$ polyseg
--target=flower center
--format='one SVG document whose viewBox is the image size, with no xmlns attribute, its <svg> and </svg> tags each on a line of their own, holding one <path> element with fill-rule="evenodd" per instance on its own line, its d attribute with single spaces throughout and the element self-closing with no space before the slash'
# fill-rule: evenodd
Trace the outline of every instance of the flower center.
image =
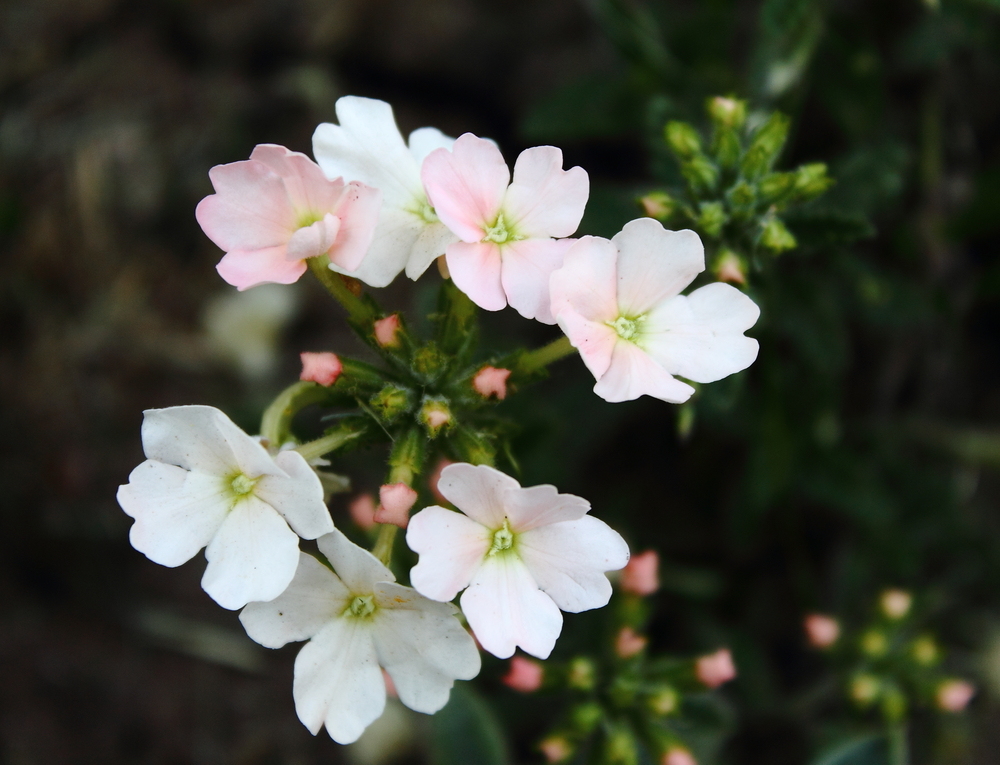
<svg viewBox="0 0 1000 765">
<path fill-rule="evenodd" d="M 359 595 L 352 600 L 348 608 L 348 612 L 353 616 L 360 618 L 366 617 L 372 614 L 376 609 L 373 595 Z"/>
<path fill-rule="evenodd" d="M 436 213 L 435 209 L 426 200 L 418 203 L 418 206 L 415 214 L 425 222 L 429 224 L 439 222 L 439 218 Z"/>
<path fill-rule="evenodd" d="M 306 211 L 298 214 L 297 225 L 298 228 L 305 228 L 323 219 L 323 216 L 311 211 Z"/>
<path fill-rule="evenodd" d="M 233 492 L 240 497 L 242 497 L 251 493 L 257 481 L 250 478 L 243 473 L 239 473 L 231 481 L 230 486 Z"/>
<path fill-rule="evenodd" d="M 489 242 L 499 244 L 503 244 L 512 241 L 517 241 L 525 238 L 518 235 L 510 228 L 506 224 L 503 213 L 501 212 L 492 226 L 487 227 L 482 242 Z"/>
<path fill-rule="evenodd" d="M 508 519 L 505 518 L 502 528 L 494 532 L 491 547 L 487 554 L 492 556 L 512 548 L 514 543 L 514 536 L 509 527 Z"/>
<path fill-rule="evenodd" d="M 607 322 L 608 326 L 614 329 L 618 336 L 624 340 L 630 341 L 634 338 L 638 331 L 639 320 L 630 319 L 624 316 L 619 316 L 614 322 Z"/>
</svg>

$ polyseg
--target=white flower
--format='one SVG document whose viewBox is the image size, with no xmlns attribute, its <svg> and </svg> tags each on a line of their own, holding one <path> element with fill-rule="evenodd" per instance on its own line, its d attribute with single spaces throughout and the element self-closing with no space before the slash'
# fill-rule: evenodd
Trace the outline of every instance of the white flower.
<svg viewBox="0 0 1000 765">
<path fill-rule="evenodd" d="M 347 273 L 374 287 L 386 287 L 404 267 L 408 277 L 416 280 L 437 256 L 443 255 L 448 244 L 457 241 L 457 237 L 439 220 L 428 200 L 422 184 L 420 170 L 425 157 L 435 149 L 452 147 L 454 140 L 434 128 L 422 128 L 411 132 L 408 147 L 396 125 L 390 105 L 378 100 L 345 95 L 337 101 L 336 109 L 339 125 L 325 123 L 318 126 L 313 137 L 313 149 L 317 162 L 329 178 L 343 177 L 346 181 L 359 181 L 382 191 L 383 203 L 372 243 L 365 258 L 357 269 L 350 272 L 334 267 L 340 273 Z"/>
<path fill-rule="evenodd" d="M 708 284 L 685 296 L 679 294 L 705 267 L 703 246 L 695 231 L 667 231 L 655 220 L 644 218 L 631 221 L 610 241 L 596 237 L 582 237 L 566 254 L 563 267 L 551 275 L 552 313 L 597 380 L 594 391 L 610 403 L 634 399 L 644 394 L 677 404 L 686 401 L 695 389 L 673 376 L 677 375 L 701 383 L 713 382 L 748 367 L 757 358 L 758 342 L 742 334 L 756 323 L 760 310 L 753 301 L 734 287 L 721 283 Z"/>
<path fill-rule="evenodd" d="M 250 603 L 239 616 L 250 638 L 265 646 L 276 649 L 292 641 L 309 640 L 295 660 L 293 691 L 298 717 L 314 735 L 325 725 L 332 738 L 343 745 L 357 740 L 366 727 L 382 714 L 387 697 L 381 666 L 389 673 L 401 701 L 413 710 L 430 714 L 445 706 L 455 679 L 472 679 L 480 671 L 480 658 L 474 642 L 455 617 L 455 607 L 427 600 L 410 588 L 395 584 L 393 574 L 370 553 L 352 543 L 337 530 L 318 539 L 319 550 L 327 557 L 333 570 L 303 552 L 293 581 L 282 595 L 268 603 Z"/>
<path fill-rule="evenodd" d="M 267 601 L 279 596 L 293 578 L 298 563 L 298 538 L 313 539 L 334 529 L 323 498 L 323 489 L 315 472 L 298 452 L 282 451 L 272 457 L 259 442 L 241 430 L 222 412 L 210 406 L 181 406 L 143 412 L 142 441 L 147 459 L 131 472 L 128 484 L 120 486 L 117 499 L 124 511 L 136 521 L 130 532 L 131 545 L 156 563 L 174 568 L 192 558 L 202 547 L 206 547 L 207 568 L 201 582 L 204 589 L 220 606 L 236 610 L 251 601 Z"/>
<path fill-rule="evenodd" d="M 462 589 L 461 607 L 481 646 L 500 658 L 510 657 L 518 645 L 526 652 L 543 659 L 549 655 L 562 628 L 561 611 L 578 612 L 607 605 L 612 589 L 604 572 L 624 568 L 630 555 L 623 538 L 600 520 L 587 515 L 591 505 L 580 497 L 558 493 L 553 486 L 545 485 L 523 488 L 512 478 L 490 467 L 460 463 L 445 467 L 437 488 L 462 514 L 434 505 L 411 517 L 406 536 L 408 545 L 421 556 L 411 573 L 411 583 L 422 594 L 439 601 L 450 601 Z"/>
</svg>

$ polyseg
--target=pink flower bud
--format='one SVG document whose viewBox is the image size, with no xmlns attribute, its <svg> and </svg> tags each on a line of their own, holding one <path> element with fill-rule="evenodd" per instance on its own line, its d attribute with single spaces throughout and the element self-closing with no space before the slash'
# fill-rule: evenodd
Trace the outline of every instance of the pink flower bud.
<svg viewBox="0 0 1000 765">
<path fill-rule="evenodd" d="M 650 595 L 659 588 L 658 569 L 658 556 L 655 550 L 649 550 L 640 554 L 632 556 L 620 575 L 620 586 L 626 592 L 642 596 Z"/>
<path fill-rule="evenodd" d="M 615 641 L 615 650 L 617 655 L 621 658 L 625 659 L 633 657 L 642 651 L 646 646 L 648 642 L 647 638 L 638 634 L 632 629 L 626 626 L 621 629 L 618 634 Z"/>
<path fill-rule="evenodd" d="M 735 678 L 737 674 L 730 651 L 726 649 L 720 649 L 714 653 L 700 657 L 696 661 L 695 669 L 697 678 L 710 688 L 715 688 Z"/>
<path fill-rule="evenodd" d="M 570 744 L 564 737 L 556 735 L 545 739 L 539 744 L 539 748 L 545 757 L 548 763 L 556 763 L 564 761 L 572 755 L 573 751 Z"/>
<path fill-rule="evenodd" d="M 936 698 L 937 705 L 942 711 L 957 712 L 964 710 L 976 692 L 976 688 L 972 684 L 962 680 L 953 679 L 942 682 L 937 689 Z"/>
<path fill-rule="evenodd" d="M 398 347 L 399 341 L 397 336 L 400 328 L 400 320 L 398 314 L 393 314 L 374 322 L 374 332 L 377 343 L 384 348 L 393 348 Z"/>
<path fill-rule="evenodd" d="M 388 484 L 381 486 L 379 491 L 381 505 L 375 510 L 374 519 L 377 523 L 389 523 L 406 529 L 409 518 L 409 511 L 417 499 L 417 492 L 403 482 Z"/>
<path fill-rule="evenodd" d="M 899 589 L 890 589 L 883 592 L 880 599 L 880 605 L 883 612 L 890 619 L 897 620 L 906 616 L 912 605 L 912 596 L 909 592 Z"/>
<path fill-rule="evenodd" d="M 455 464 L 453 461 L 442 457 L 438 462 L 428 477 L 428 486 L 433 495 L 441 504 L 445 505 L 449 502 L 445 496 L 438 491 L 438 485 L 441 475 L 441 471 L 449 465 Z"/>
<path fill-rule="evenodd" d="M 832 617 L 820 614 L 811 614 L 804 619 L 804 627 L 809 643 L 816 648 L 827 648 L 831 646 L 838 640 L 840 633 L 840 626 L 838 621 Z"/>
<path fill-rule="evenodd" d="M 718 260 L 715 267 L 715 274 L 720 281 L 743 285 L 745 285 L 747 281 L 744 264 L 736 254 L 728 249 Z"/>
<path fill-rule="evenodd" d="M 312 353 L 304 352 L 300 354 L 302 366 L 300 381 L 312 381 L 327 387 L 334 384 L 342 372 L 342 364 L 336 354 L 329 352 Z"/>
<path fill-rule="evenodd" d="M 398 699 L 398 693 L 393 680 L 386 670 L 383 669 L 382 672 L 386 693 L 389 697 Z"/>
<path fill-rule="evenodd" d="M 472 381 L 473 388 L 486 399 L 495 395 L 497 399 L 503 400 L 507 394 L 506 382 L 512 370 L 487 366 L 476 373 Z"/>
<path fill-rule="evenodd" d="M 374 518 L 376 507 L 375 501 L 371 494 L 365 493 L 358 496 L 352 500 L 348 506 L 348 509 L 352 519 L 361 529 L 366 530 L 370 529 L 374 526 L 376 522 Z"/>
<path fill-rule="evenodd" d="M 531 693 L 539 689 L 543 681 L 544 669 L 540 663 L 519 656 L 515 656 L 511 659 L 508 673 L 500 679 L 503 683 L 514 690 L 524 693 Z"/>
<path fill-rule="evenodd" d="M 697 762 L 689 750 L 678 746 L 673 746 L 664 754 L 660 765 L 697 765 Z"/>
</svg>

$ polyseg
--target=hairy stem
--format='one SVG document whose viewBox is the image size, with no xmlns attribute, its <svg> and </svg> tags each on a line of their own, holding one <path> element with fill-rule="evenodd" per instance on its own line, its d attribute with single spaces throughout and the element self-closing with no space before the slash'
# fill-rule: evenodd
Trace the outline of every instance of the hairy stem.
<svg viewBox="0 0 1000 765">
<path fill-rule="evenodd" d="M 890 765 L 909 765 L 908 729 L 905 722 L 891 723 L 887 733 L 889 761 Z"/>
<path fill-rule="evenodd" d="M 356 324 L 365 324 L 374 320 L 375 316 L 370 306 L 363 300 L 349 289 L 342 276 L 329 269 L 329 259 L 324 255 L 307 259 L 308 268 L 334 299 L 341 304 L 348 313 L 350 320 Z"/>
<path fill-rule="evenodd" d="M 299 452 L 307 461 L 320 457 L 337 449 L 361 435 L 362 431 L 344 429 L 333 432 L 313 441 L 307 442 L 295 447 L 295 451 Z"/>
<path fill-rule="evenodd" d="M 290 438 L 291 421 L 295 414 L 307 405 L 323 400 L 328 390 L 314 382 L 298 381 L 282 391 L 266 409 L 262 417 L 260 434 L 273 448 L 278 448 Z"/>
<path fill-rule="evenodd" d="M 563 336 L 540 348 L 528 352 L 522 355 L 518 363 L 516 371 L 523 374 L 529 374 L 577 351 L 571 344 L 568 337 Z"/>
</svg>

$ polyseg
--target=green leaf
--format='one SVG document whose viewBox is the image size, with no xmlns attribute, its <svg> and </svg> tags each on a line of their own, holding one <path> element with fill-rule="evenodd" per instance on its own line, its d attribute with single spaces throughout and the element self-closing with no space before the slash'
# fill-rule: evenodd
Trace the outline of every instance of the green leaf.
<svg viewBox="0 0 1000 765">
<path fill-rule="evenodd" d="M 812 762 L 811 765 L 888 765 L 888 757 L 884 737 L 880 735 L 874 735 L 841 743 L 828 749 Z"/>
<path fill-rule="evenodd" d="M 669 80 L 675 68 L 674 61 L 663 40 L 660 28 L 654 17 L 644 5 L 630 0 L 586 0 L 588 5 L 605 33 L 624 58 L 655 80 L 662 82 Z"/>
<path fill-rule="evenodd" d="M 501 726 L 492 709 L 467 683 L 457 683 L 446 706 L 432 717 L 431 765 L 506 765 L 510 760 Z"/>
<path fill-rule="evenodd" d="M 812 58 L 823 29 L 823 15 L 820 3 L 815 0 L 766 0 L 760 10 L 758 39 L 753 58 L 754 91 L 763 99 L 777 99 L 796 86 L 801 80 Z"/>
</svg>

